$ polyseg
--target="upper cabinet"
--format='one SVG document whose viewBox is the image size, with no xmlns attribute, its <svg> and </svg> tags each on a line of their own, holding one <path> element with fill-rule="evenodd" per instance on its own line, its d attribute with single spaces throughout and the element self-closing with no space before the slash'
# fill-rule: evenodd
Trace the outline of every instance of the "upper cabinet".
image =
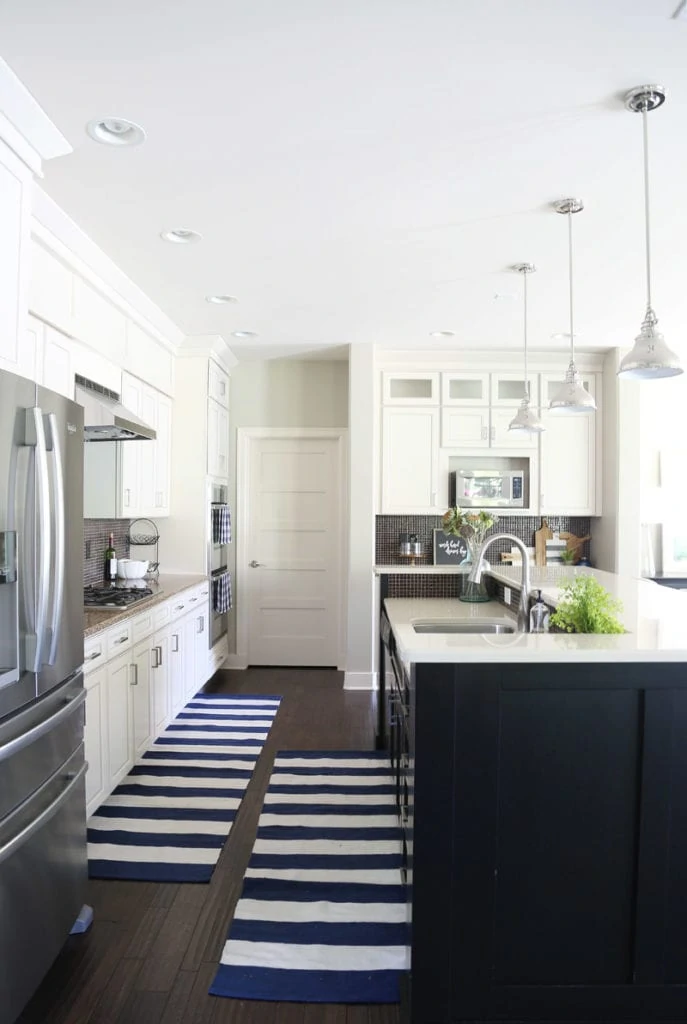
<svg viewBox="0 0 687 1024">
<path fill-rule="evenodd" d="M 210 476 L 225 479 L 229 474 L 229 417 L 227 408 L 210 397 L 207 403 L 207 471 Z"/>
<path fill-rule="evenodd" d="M 423 373 L 410 372 L 408 373 L 383 373 L 383 404 L 418 405 L 439 405 L 439 374 L 435 372 Z"/>
<path fill-rule="evenodd" d="M 216 363 L 212 360 L 208 360 L 208 397 L 226 408 L 229 408 L 229 375 Z"/>
<path fill-rule="evenodd" d="M 445 509 L 449 461 L 461 456 L 477 467 L 479 460 L 513 469 L 507 460 L 519 459 L 518 465 L 529 466 L 528 507 L 519 511 L 532 514 L 600 515 L 600 457 L 598 453 L 602 430 L 600 413 L 588 415 L 549 415 L 546 408 L 563 375 L 534 371 L 529 378 L 532 407 L 539 409 L 546 428 L 540 435 L 508 430 L 526 391 L 522 372 L 473 369 L 466 370 L 393 372 L 382 372 L 381 447 L 381 486 L 379 511 L 386 514 L 437 514 Z M 597 385 L 597 373 L 583 374 L 583 382 L 594 395 L 602 390 Z"/>
<path fill-rule="evenodd" d="M 594 413 L 542 413 L 546 429 L 541 435 L 541 464 L 539 505 L 541 514 L 601 515 L 601 489 L 597 485 L 597 449 L 600 412 Z M 546 406 L 561 383 L 561 375 L 542 375 L 542 390 Z M 596 385 L 595 374 L 582 375 L 582 384 L 596 397 Z"/>
<path fill-rule="evenodd" d="M 29 290 L 29 308 L 34 315 L 70 335 L 74 334 L 73 312 L 73 272 L 55 255 L 34 239 L 31 246 L 31 270 Z"/>
<path fill-rule="evenodd" d="M 0 140 L 0 262 L 0 279 L 2 283 L 0 290 L 0 368 L 16 373 L 22 373 L 27 361 L 22 349 L 26 340 L 26 320 L 29 272 L 30 208 L 32 181 L 31 170 Z"/>
<path fill-rule="evenodd" d="M 30 315 L 24 341 L 21 347 L 21 361 L 15 372 L 68 398 L 74 398 L 74 349 L 72 340 L 60 332 Z"/>
<path fill-rule="evenodd" d="M 74 333 L 76 337 L 121 366 L 125 366 L 126 342 L 126 319 L 123 313 L 118 309 L 85 280 L 79 276 L 74 275 L 73 310 Z"/>
<path fill-rule="evenodd" d="M 173 394 L 174 372 L 174 360 L 172 352 L 160 345 L 151 335 L 132 320 L 126 320 L 126 358 L 123 364 L 128 371 L 150 384 L 158 390 L 170 395 Z"/>
</svg>

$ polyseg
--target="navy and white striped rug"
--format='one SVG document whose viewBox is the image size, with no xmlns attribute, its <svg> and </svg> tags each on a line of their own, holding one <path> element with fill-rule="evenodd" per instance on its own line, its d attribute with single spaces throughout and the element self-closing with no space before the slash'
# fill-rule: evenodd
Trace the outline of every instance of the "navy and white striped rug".
<svg viewBox="0 0 687 1024">
<path fill-rule="evenodd" d="M 223 695 L 199 693 L 191 700 L 88 821 L 89 876 L 93 878 L 169 882 L 209 882 L 280 703 L 280 696 Z"/>
<path fill-rule="evenodd" d="M 383 752 L 280 752 L 276 758 L 242 892 L 210 994 L 243 999 L 324 1003 L 398 1003 L 400 973 L 409 968 L 406 892 L 401 876 L 401 837 L 389 759 Z"/>
</svg>

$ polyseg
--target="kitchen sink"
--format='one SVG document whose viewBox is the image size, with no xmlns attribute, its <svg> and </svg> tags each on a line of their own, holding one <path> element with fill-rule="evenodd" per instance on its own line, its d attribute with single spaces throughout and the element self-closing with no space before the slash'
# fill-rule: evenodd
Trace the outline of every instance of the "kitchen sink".
<svg viewBox="0 0 687 1024">
<path fill-rule="evenodd" d="M 506 619 L 486 619 L 449 620 L 445 619 L 431 620 L 415 620 L 412 625 L 415 632 L 421 634 L 511 634 L 516 632 L 516 624 Z"/>
</svg>

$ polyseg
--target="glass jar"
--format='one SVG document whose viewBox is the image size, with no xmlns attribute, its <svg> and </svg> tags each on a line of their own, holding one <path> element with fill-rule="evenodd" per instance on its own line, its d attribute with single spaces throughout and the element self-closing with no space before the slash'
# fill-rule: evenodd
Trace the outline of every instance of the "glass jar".
<svg viewBox="0 0 687 1024">
<path fill-rule="evenodd" d="M 485 580 L 483 575 L 479 583 L 470 581 L 467 575 L 464 578 L 462 591 L 458 598 L 462 601 L 469 603 L 481 603 L 488 602 L 490 599 L 487 589 Z M 479 560 L 483 542 L 478 541 L 476 537 L 464 537 L 468 550 L 468 559 L 472 567 L 476 565 Z M 484 561 L 483 568 L 488 568 L 488 564 Z"/>
</svg>

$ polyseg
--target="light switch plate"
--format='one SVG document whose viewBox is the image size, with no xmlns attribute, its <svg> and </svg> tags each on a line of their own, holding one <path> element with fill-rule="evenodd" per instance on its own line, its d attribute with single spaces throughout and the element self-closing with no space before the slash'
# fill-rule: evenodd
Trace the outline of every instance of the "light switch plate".
<svg viewBox="0 0 687 1024">
<path fill-rule="evenodd" d="M 504 600 L 507 605 L 510 605 L 512 596 L 511 588 L 507 587 L 504 587 Z"/>
</svg>

